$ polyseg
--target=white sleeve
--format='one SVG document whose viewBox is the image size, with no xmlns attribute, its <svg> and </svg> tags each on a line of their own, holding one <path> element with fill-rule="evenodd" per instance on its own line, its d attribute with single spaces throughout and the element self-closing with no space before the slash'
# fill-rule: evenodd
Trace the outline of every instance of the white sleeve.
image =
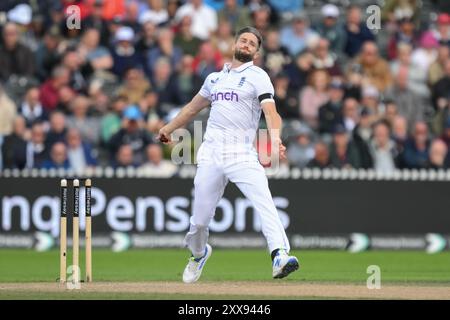
<svg viewBox="0 0 450 320">
<path fill-rule="evenodd" d="M 267 102 L 267 101 L 274 102 L 274 88 L 270 79 L 267 73 L 263 72 L 261 76 L 258 80 L 259 81 L 255 81 L 254 85 L 256 93 L 256 97 L 257 97 L 260 103 Z"/>
<path fill-rule="evenodd" d="M 211 89 L 212 83 L 211 81 L 213 73 L 209 75 L 208 75 L 203 84 L 200 90 L 199 89 L 199 94 L 203 97 L 209 100 L 211 100 Z"/>
</svg>

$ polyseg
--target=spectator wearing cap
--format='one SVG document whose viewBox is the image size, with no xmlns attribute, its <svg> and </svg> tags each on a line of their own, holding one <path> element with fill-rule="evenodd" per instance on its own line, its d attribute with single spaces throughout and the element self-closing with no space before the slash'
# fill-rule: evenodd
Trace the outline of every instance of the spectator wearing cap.
<svg viewBox="0 0 450 320">
<path fill-rule="evenodd" d="M 352 68 L 359 67 L 362 78 L 362 82 L 376 87 L 380 92 L 384 92 L 392 83 L 392 76 L 387 61 L 380 56 L 378 48 L 375 42 L 369 41 L 363 44 L 361 48 L 361 52 L 359 54 L 349 65 L 349 70 L 346 72 L 350 72 Z"/>
<path fill-rule="evenodd" d="M 34 56 L 29 48 L 19 43 L 19 31 L 17 26 L 15 23 L 9 22 L 2 28 L 2 38 L 3 42 L 0 46 L 0 80 L 4 82 L 8 81 L 11 75 L 14 75 L 26 77 L 32 77 L 36 69 Z"/>
<path fill-rule="evenodd" d="M 82 172 L 87 168 L 96 166 L 97 164 L 95 153 L 91 147 L 89 143 L 88 143 L 82 139 L 81 133 L 78 129 L 74 128 L 70 128 L 67 133 L 66 139 L 67 143 L 67 150 L 68 160 L 71 168 L 72 168 L 77 172 Z"/>
<path fill-rule="evenodd" d="M 298 168 L 305 168 L 310 161 L 314 158 L 314 144 L 312 140 L 312 131 L 308 127 L 304 125 L 300 125 L 298 128 L 294 128 L 295 132 L 294 140 L 289 145 L 287 149 L 287 157 L 291 165 Z"/>
<path fill-rule="evenodd" d="M 309 26 L 309 22 L 305 13 L 306 12 L 301 11 L 294 14 L 291 22 L 286 26 L 281 29 L 280 34 L 280 41 L 282 46 L 286 48 L 291 56 L 294 57 L 302 51 L 307 48 L 308 42 L 317 35 Z"/>
<path fill-rule="evenodd" d="M 417 93 L 410 89 L 409 82 L 409 70 L 405 68 L 400 68 L 395 76 L 395 81 L 393 87 L 387 90 L 386 97 L 394 101 L 397 106 L 399 114 L 405 116 L 408 122 L 408 126 L 411 127 L 418 121 L 424 120 L 426 107 L 425 101 L 426 103 L 425 97 L 419 96 Z"/>
<path fill-rule="evenodd" d="M 343 25 L 339 23 L 339 16 L 340 14 L 339 9 L 336 5 L 332 4 L 327 4 L 321 7 L 321 11 L 322 19 L 314 28 L 321 37 L 327 39 L 329 43 L 329 47 L 330 51 L 340 56 L 343 52 L 346 41 L 346 34 L 344 31 Z"/>
<path fill-rule="evenodd" d="M 152 143 L 152 136 L 146 129 L 142 114 L 138 106 L 134 105 L 129 105 L 124 111 L 122 125 L 121 129 L 110 138 L 108 145 L 113 160 L 115 158 L 121 146 L 128 145 L 132 148 L 133 158 L 133 163 L 137 165 L 142 164 L 145 158 L 145 149 L 148 144 Z"/>
<path fill-rule="evenodd" d="M 192 23 L 191 30 L 193 35 L 203 40 L 209 39 L 212 34 L 217 30 L 218 24 L 217 18 L 217 14 L 212 8 L 205 4 L 204 4 L 202 0 L 190 0 L 180 7 L 178 9 L 176 13 L 175 20 L 180 21 L 186 15 L 192 16 Z"/>
<path fill-rule="evenodd" d="M 413 135 L 406 143 L 402 154 L 402 158 L 403 164 L 406 168 L 411 169 L 415 169 L 426 168 L 428 161 L 429 148 L 430 146 L 429 133 L 427 125 L 425 122 L 417 122 L 414 127 Z"/>
<path fill-rule="evenodd" d="M 413 52 L 411 58 L 412 62 L 422 68 L 426 72 L 428 72 L 430 65 L 436 60 L 437 56 L 437 50 L 439 46 L 438 42 L 431 31 L 425 31 L 422 35 L 419 42 L 419 46 Z"/>
<path fill-rule="evenodd" d="M 143 64 L 143 58 L 139 52 L 135 49 L 134 44 L 135 38 L 135 34 L 132 28 L 127 26 L 119 27 L 115 34 L 114 39 L 115 43 L 112 52 L 113 63 L 112 72 L 122 79 L 124 75 L 126 70 L 133 67 L 138 67 L 142 68 Z"/>
<path fill-rule="evenodd" d="M 191 27 L 192 23 L 192 17 L 188 15 L 184 15 L 186 16 L 182 17 L 178 25 L 179 29 L 174 38 L 174 42 L 175 46 L 179 47 L 183 52 L 183 54 L 188 54 L 194 56 L 197 54 L 197 51 L 202 42 L 201 39 L 193 35 Z"/>
<path fill-rule="evenodd" d="M 67 117 L 67 128 L 75 128 L 81 132 L 82 139 L 91 145 L 95 147 L 100 143 L 100 120 L 97 116 L 93 116 L 89 115 L 91 108 L 92 101 L 87 97 L 83 95 L 77 95 L 70 103 L 69 107 L 71 111 L 71 115 Z"/>
<path fill-rule="evenodd" d="M 300 103 L 300 114 L 303 120 L 314 130 L 318 128 L 319 113 L 319 109 L 321 105 L 325 104 L 329 99 L 328 86 L 329 86 L 330 78 L 327 72 L 323 70 L 316 70 L 311 73 L 308 85 L 301 90 L 299 99 Z"/>
<path fill-rule="evenodd" d="M 318 69 L 326 70 L 330 76 L 334 77 L 335 76 L 341 76 L 342 74 L 339 61 L 337 55 L 329 51 L 329 41 L 324 38 L 320 38 L 317 42 L 317 44 L 311 48 L 311 50 L 314 56 L 313 63 L 313 68 Z"/>
<path fill-rule="evenodd" d="M 330 98 L 328 102 L 319 107 L 319 133 L 324 134 L 331 134 L 333 129 L 338 123 L 342 123 L 342 109 L 344 93 L 344 84 L 342 80 L 337 78 L 331 80 L 330 85 L 328 90 L 328 94 Z"/>
<path fill-rule="evenodd" d="M 449 158 L 448 148 L 445 142 L 439 139 L 436 139 L 431 142 L 429 153 L 429 157 L 428 162 L 426 168 L 430 169 L 439 170 L 447 169 L 450 167 Z"/>
<path fill-rule="evenodd" d="M 398 46 L 398 59 L 391 62 L 390 67 L 394 79 L 396 79 L 399 73 L 403 72 L 407 74 L 407 86 L 412 92 L 423 100 L 423 104 L 429 101 L 430 95 L 430 91 L 427 85 L 427 72 L 412 62 L 411 55 L 413 50 L 412 46 L 406 43 L 400 43 Z"/>
<path fill-rule="evenodd" d="M 428 84 L 431 88 L 438 81 L 445 76 L 445 64 L 448 59 L 450 59 L 450 46 L 444 45 L 440 45 L 438 49 L 438 56 L 436 60 L 431 64 L 427 75 Z"/>
<path fill-rule="evenodd" d="M 362 21 L 362 15 L 360 7 L 354 5 L 350 5 L 347 9 L 346 23 L 344 29 L 346 36 L 346 42 L 344 47 L 344 51 L 349 57 L 353 57 L 357 55 L 360 51 L 364 43 L 368 41 L 375 41 L 375 38 L 371 31 L 368 29 L 364 21 Z"/>
<path fill-rule="evenodd" d="M 171 160 L 167 160 L 163 158 L 163 150 L 161 145 L 157 144 L 149 144 L 146 149 L 146 158 L 144 163 L 140 167 L 147 174 L 153 177 L 164 178 L 169 178 L 174 176 L 177 172 L 178 168 Z"/>
<path fill-rule="evenodd" d="M 17 24 L 19 30 L 20 36 L 19 41 L 28 48 L 34 53 L 37 49 L 40 40 L 39 33 L 41 28 L 43 28 L 42 23 L 42 16 L 35 11 L 33 15 L 32 7 L 26 3 L 20 3 L 10 10 L 7 14 L 8 21 L 12 22 Z"/>
<path fill-rule="evenodd" d="M 28 88 L 26 92 L 25 96 L 19 107 L 18 112 L 20 114 L 23 116 L 26 122 L 26 127 L 30 129 L 32 125 L 37 122 L 44 122 L 48 121 L 48 113 L 44 109 L 40 101 L 40 94 L 39 87 L 35 86 L 31 86 L 33 87 Z"/>
<path fill-rule="evenodd" d="M 148 0 L 149 7 L 139 15 L 139 19 L 138 20 L 141 25 L 145 24 L 147 22 L 152 22 L 155 26 L 159 26 L 164 25 L 168 22 L 169 16 L 166 8 L 165 8 L 163 0 Z"/>
<path fill-rule="evenodd" d="M 357 150 L 353 143 L 350 139 L 350 135 L 346 129 L 342 124 L 337 124 L 333 131 L 333 139 L 331 144 L 329 148 L 330 152 L 330 160 L 333 167 L 340 168 L 352 168 L 356 169 L 360 168 L 360 158 Z"/>
<path fill-rule="evenodd" d="M 275 77 L 273 82 L 275 91 L 274 99 L 277 107 L 277 110 L 284 122 L 292 120 L 299 119 L 299 98 L 298 91 L 290 87 L 289 84 L 290 80 L 288 74 L 284 72 L 279 72 Z"/>
<path fill-rule="evenodd" d="M 104 2 L 107 3 L 112 1 L 95 0 L 91 8 L 90 14 L 86 18 L 82 20 L 82 29 L 85 30 L 90 29 L 94 29 L 98 31 L 100 36 L 99 42 L 102 46 L 107 47 L 109 46 L 110 33 L 109 31 L 108 24 L 107 20 L 103 17 Z"/>
<path fill-rule="evenodd" d="M 148 78 L 152 80 L 153 70 L 155 65 L 158 60 L 163 57 L 167 59 L 171 65 L 172 70 L 177 66 L 181 59 L 183 54 L 182 50 L 178 46 L 174 45 L 174 35 L 172 30 L 168 28 L 162 28 L 158 30 L 157 40 L 157 44 L 154 48 L 150 49 L 146 57 L 146 66 L 147 68 L 146 73 Z"/>
<path fill-rule="evenodd" d="M 71 168 L 69 160 L 68 161 L 67 149 L 66 145 L 62 142 L 57 142 L 51 147 L 50 156 L 49 158 L 43 161 L 40 168 L 45 169 L 66 169 L 66 170 Z"/>
<path fill-rule="evenodd" d="M 389 38 L 388 43 L 387 56 L 389 60 L 393 60 L 397 58 L 399 45 L 404 43 L 410 45 L 413 49 L 418 45 L 419 41 L 419 35 L 416 31 L 416 28 L 412 17 L 407 16 L 405 17 L 402 16 L 395 20 L 399 29 Z"/>
<path fill-rule="evenodd" d="M 310 168 L 316 168 L 323 169 L 332 167 L 332 164 L 330 160 L 330 155 L 328 146 L 325 142 L 321 141 L 318 141 L 314 146 L 314 158 L 308 162 L 307 167 Z"/>
<path fill-rule="evenodd" d="M 142 98 L 147 90 L 151 88 L 150 82 L 145 78 L 144 73 L 141 69 L 137 68 L 130 68 L 125 72 L 124 81 L 122 85 L 118 88 L 116 93 L 117 95 L 126 97 L 130 104 L 137 104 Z"/>
<path fill-rule="evenodd" d="M 390 173 L 394 172 L 397 167 L 396 164 L 396 158 L 398 155 L 398 151 L 396 148 L 395 142 L 390 139 L 390 129 L 388 123 L 381 121 L 374 124 L 373 129 L 373 137 L 370 142 L 370 150 L 373 160 L 373 168 L 378 172 Z"/>
<path fill-rule="evenodd" d="M 53 69 L 51 77 L 40 86 L 40 101 L 45 110 L 50 113 L 52 111 L 56 109 L 61 99 L 60 91 L 68 85 L 70 80 L 70 71 L 66 66 L 59 65 Z"/>
<path fill-rule="evenodd" d="M 0 85 L 0 135 L 6 135 L 11 133 L 13 128 L 13 121 L 17 114 L 17 108 L 14 102 L 8 95 L 4 88 Z"/>
<path fill-rule="evenodd" d="M 436 29 L 432 30 L 434 36 L 440 44 L 441 45 L 450 46 L 450 14 L 446 13 L 442 13 L 438 15 L 436 23 L 437 24 Z"/>
<path fill-rule="evenodd" d="M 358 152 L 361 163 L 361 168 L 366 169 L 373 168 L 373 159 L 369 147 L 373 132 L 373 126 L 372 111 L 367 108 L 362 108 L 359 114 L 357 123 L 355 127 L 352 132 L 352 138 L 354 145 Z"/>
<path fill-rule="evenodd" d="M 450 58 L 445 63 L 444 72 L 444 76 L 437 82 L 435 84 L 432 88 L 432 94 L 433 104 L 436 110 L 442 110 L 448 107 L 450 99 Z"/>
<path fill-rule="evenodd" d="M 248 8 L 242 5 L 243 1 L 231 0 L 226 0 L 223 8 L 218 11 L 218 20 L 224 20 L 228 21 L 231 25 L 232 30 L 239 30 L 243 28 L 252 24 L 250 14 Z"/>
</svg>

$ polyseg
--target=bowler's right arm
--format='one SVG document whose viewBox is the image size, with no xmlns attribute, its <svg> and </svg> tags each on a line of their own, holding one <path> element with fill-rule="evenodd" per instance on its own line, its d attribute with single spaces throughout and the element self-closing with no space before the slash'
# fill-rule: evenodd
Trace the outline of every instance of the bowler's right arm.
<svg viewBox="0 0 450 320">
<path fill-rule="evenodd" d="M 199 112 L 210 104 L 210 101 L 206 98 L 199 94 L 196 94 L 190 102 L 184 106 L 174 119 L 160 129 L 157 138 L 160 141 L 166 144 L 171 142 L 171 137 L 172 132 L 181 127 L 185 125 L 193 119 Z"/>
</svg>

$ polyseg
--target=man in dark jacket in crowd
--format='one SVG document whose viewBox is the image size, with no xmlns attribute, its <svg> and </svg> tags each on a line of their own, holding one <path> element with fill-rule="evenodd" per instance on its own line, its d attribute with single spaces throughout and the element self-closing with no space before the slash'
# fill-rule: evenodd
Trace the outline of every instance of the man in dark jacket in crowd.
<svg viewBox="0 0 450 320">
<path fill-rule="evenodd" d="M 11 75 L 26 76 L 33 76 L 35 69 L 35 59 L 31 51 L 25 46 L 19 43 L 19 31 L 17 25 L 14 23 L 8 23 L 3 27 L 2 38 L 2 43 L 0 46 L 0 80 L 7 81 Z"/>
</svg>

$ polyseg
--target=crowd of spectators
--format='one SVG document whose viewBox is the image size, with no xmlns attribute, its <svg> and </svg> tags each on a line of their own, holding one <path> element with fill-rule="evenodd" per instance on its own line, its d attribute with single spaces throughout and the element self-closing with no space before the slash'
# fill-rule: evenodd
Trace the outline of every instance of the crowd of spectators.
<svg viewBox="0 0 450 320">
<path fill-rule="evenodd" d="M 281 1 L 269 0 L 63 0 L 59 1 L 37 0 L 33 1 L 3 1 L 0 5 L 1 40 L 0 47 L 0 168 L 71 168 L 77 170 L 98 166 L 145 168 L 161 176 L 173 176 L 178 168 L 168 158 L 168 149 L 155 141 L 158 130 L 168 121 L 197 93 L 208 73 L 221 70 L 223 63 L 231 61 L 235 30 L 248 25 L 254 26 L 263 34 L 264 44 L 255 63 L 267 71 L 274 85 L 276 106 L 283 120 L 283 139 L 288 148 L 285 166 L 303 168 L 361 168 L 387 172 L 405 168 L 447 169 L 450 165 L 450 13 L 444 2 L 436 1 L 433 13 L 423 19 L 419 10 L 420 0 L 385 0 L 380 29 L 370 29 L 364 6 L 321 3 L 319 11 L 314 15 L 302 0 Z M 80 14 L 80 27 L 70 28 L 68 22 L 76 12 Z M 264 139 L 256 146 L 261 149 L 268 140 Z"/>
</svg>

